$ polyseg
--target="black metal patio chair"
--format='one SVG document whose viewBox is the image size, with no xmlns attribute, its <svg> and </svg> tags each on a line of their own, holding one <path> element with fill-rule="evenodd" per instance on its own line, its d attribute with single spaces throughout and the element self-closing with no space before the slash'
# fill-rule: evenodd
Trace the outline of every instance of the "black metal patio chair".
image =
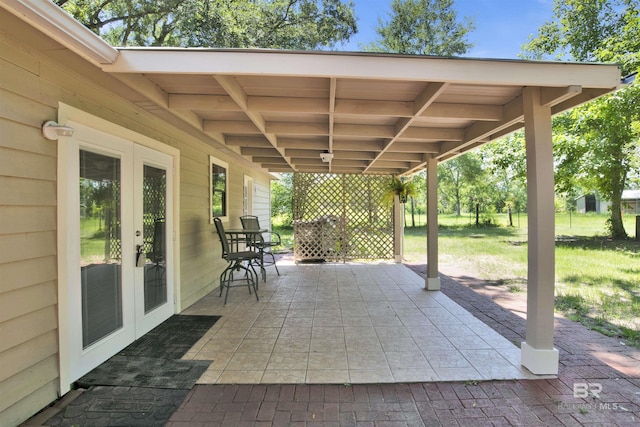
<svg viewBox="0 0 640 427">
<path fill-rule="evenodd" d="M 257 240 L 250 241 L 249 244 L 255 246 L 257 250 L 261 253 L 260 259 L 262 263 L 261 268 L 263 272 L 263 275 L 266 275 L 264 267 L 272 265 L 274 266 L 278 276 L 280 275 L 273 252 L 273 248 L 281 245 L 281 236 L 276 232 L 266 232 L 259 235 Z M 258 217 L 251 215 L 240 216 L 243 229 L 257 230 L 261 229 Z M 267 255 L 271 257 L 271 261 L 265 262 L 264 259 L 264 255 Z M 267 237 L 265 240 L 265 234 Z"/>
<path fill-rule="evenodd" d="M 246 284 L 233 284 L 233 282 L 246 282 L 250 295 L 252 286 L 257 300 L 259 300 L 257 289 L 258 276 L 252 265 L 253 262 L 259 263 L 260 253 L 254 250 L 239 251 L 237 242 L 233 242 L 235 246 L 230 243 L 221 220 L 218 218 L 213 218 L 222 247 L 222 258 L 228 262 L 227 266 L 220 276 L 220 297 L 226 286 L 226 290 L 224 304 L 226 305 L 230 287 L 244 286 Z M 243 278 L 234 278 L 234 272 L 240 272 L 242 269 L 245 273 Z"/>
</svg>

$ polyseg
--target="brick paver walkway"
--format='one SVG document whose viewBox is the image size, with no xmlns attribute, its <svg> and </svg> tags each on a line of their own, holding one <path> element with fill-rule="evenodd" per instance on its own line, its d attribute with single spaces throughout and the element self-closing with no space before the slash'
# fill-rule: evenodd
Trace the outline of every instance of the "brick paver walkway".
<svg viewBox="0 0 640 427">
<path fill-rule="evenodd" d="M 195 387 L 171 418 L 168 426 L 407 426 L 524 425 L 547 426 L 606 425 L 625 426 L 640 425 L 640 351 L 626 347 L 613 338 L 606 337 L 565 319 L 557 318 L 556 323 L 556 346 L 560 351 L 560 373 L 557 379 L 505 381 L 351 385 L 202 385 Z M 441 291 L 514 343 L 524 342 L 525 320 L 481 294 L 443 275 Z M 591 397 L 574 397 L 574 386 L 580 396 L 590 389 Z M 420 275 L 424 266 L 411 266 Z"/>
</svg>

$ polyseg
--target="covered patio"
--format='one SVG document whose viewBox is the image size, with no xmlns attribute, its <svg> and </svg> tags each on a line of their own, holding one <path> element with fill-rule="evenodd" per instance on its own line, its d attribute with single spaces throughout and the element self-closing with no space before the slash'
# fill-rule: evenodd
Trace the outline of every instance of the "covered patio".
<svg viewBox="0 0 640 427">
<path fill-rule="evenodd" d="M 218 49 L 125 48 L 111 46 L 50 1 L 10 0 L 0 6 L 2 70 L 0 124 L 6 137 L 2 141 L 2 207 L 5 214 L 0 265 L 5 279 L 1 300 L 2 364 L 0 423 L 15 424 L 70 391 L 74 381 L 173 315 L 216 309 L 218 278 L 225 265 L 212 223 L 214 195 L 227 204 L 221 212 L 226 228 L 240 228 L 239 216 L 252 213 L 268 224 L 270 182 L 279 172 L 403 176 L 427 169 L 428 185 L 427 275 L 423 280 L 399 265 L 326 265 L 286 267 L 286 274 L 262 285 L 260 303 L 235 290 L 220 322 L 188 356 L 214 361 L 204 380 L 220 382 L 233 375 L 233 366 L 255 367 L 251 381 L 277 381 L 283 366 L 300 381 L 319 381 L 321 371 L 343 371 L 331 381 L 373 381 L 372 370 L 382 380 L 444 380 L 448 372 L 465 372 L 465 379 L 521 376 L 526 370 L 539 376 L 558 374 L 558 352 L 554 346 L 554 196 L 551 116 L 618 89 L 622 83 L 617 65 L 391 55 L 369 53 Z M 526 334 L 520 348 L 502 341 L 441 295 L 438 262 L 437 164 L 523 127 L 526 135 L 528 194 L 528 295 Z M 83 306 L 81 244 L 80 156 L 89 152 L 114 159 L 122 165 L 118 179 L 123 217 L 118 238 L 122 247 L 122 279 L 115 288 L 121 293 L 109 306 L 123 317 L 103 339 L 84 345 Z M 144 170 L 148 165 L 166 171 L 165 245 L 166 296 L 160 310 L 147 310 L 140 292 L 143 273 L 136 260 L 144 241 L 142 198 Z M 278 339 L 294 332 L 303 338 L 285 341 L 294 348 L 308 344 L 307 358 L 288 351 L 280 358 Z M 377 348 L 378 359 L 366 360 L 352 350 L 368 343 Z M 224 169 L 225 186 L 221 193 L 212 191 L 212 171 Z M 491 358 L 474 358 L 487 349 L 509 372 L 492 372 Z M 43 134 L 42 123 L 58 122 L 52 140 Z M 335 350 L 334 359 L 318 360 L 316 350 Z M 243 361 L 239 354 L 258 353 L 260 359 Z M 401 245 L 395 244 L 395 261 L 402 259 Z M 401 236 L 401 222 L 396 219 L 394 236 Z"/>
<path fill-rule="evenodd" d="M 210 330 L 182 359 L 211 360 L 210 366 L 197 384 L 340 384 L 494 380 L 544 378 L 532 374 L 520 365 L 520 349 L 440 292 L 425 292 L 423 279 L 404 265 L 380 262 L 355 263 L 299 264 L 284 260 L 278 264 L 282 275 L 268 274 L 268 282 L 259 284 L 260 303 L 243 288 L 233 290 L 225 307 L 216 290 L 183 313 L 195 315 L 220 315 L 221 319 Z"/>
<path fill-rule="evenodd" d="M 516 61 L 332 52 L 300 52 L 257 50 L 224 50 L 128 48 L 118 50 L 118 57 L 102 59 L 101 68 L 143 97 L 135 103 L 156 115 L 189 126 L 213 139 L 223 152 L 232 152 L 271 172 L 309 172 L 333 174 L 368 174 L 406 176 L 427 169 L 427 275 L 423 287 L 430 291 L 440 289 L 438 266 L 438 164 L 524 127 L 526 141 L 528 197 L 528 275 L 527 338 L 521 345 L 521 364 L 537 376 L 558 373 L 558 353 L 553 344 L 553 315 L 555 278 L 554 189 L 551 117 L 556 114 L 618 89 L 622 84 L 618 65 L 527 61 Z M 394 206 L 395 262 L 402 260 L 402 227 L 400 204 Z"/>
</svg>

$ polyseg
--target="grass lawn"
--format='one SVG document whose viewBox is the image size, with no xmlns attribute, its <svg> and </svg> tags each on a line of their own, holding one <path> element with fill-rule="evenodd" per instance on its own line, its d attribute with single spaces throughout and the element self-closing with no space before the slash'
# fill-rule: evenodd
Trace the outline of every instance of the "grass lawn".
<svg viewBox="0 0 640 427">
<path fill-rule="evenodd" d="M 619 336 L 629 344 L 640 348 L 640 241 L 635 240 L 635 215 L 625 216 L 625 229 L 632 238 L 625 241 L 612 241 L 606 237 L 606 215 L 584 214 L 557 214 L 556 219 L 556 310 L 569 318 L 610 336 Z M 439 220 L 439 260 L 441 267 L 452 266 L 467 273 L 505 287 L 512 292 L 525 294 L 527 277 L 527 214 L 513 215 L 514 227 L 508 227 L 507 215 L 497 215 L 499 227 L 476 228 L 469 216 L 440 215 Z M 408 262 L 426 263 L 426 231 L 424 227 L 405 228 L 404 255 Z M 292 229 L 278 229 L 289 248 L 293 246 Z"/>
<path fill-rule="evenodd" d="M 559 213 L 556 217 L 556 310 L 569 318 L 608 335 L 623 337 L 629 344 L 640 347 L 640 242 L 636 240 L 613 241 L 605 237 L 606 229 L 606 215 L 580 214 L 567 215 Z M 448 265 L 506 287 L 513 292 L 526 292 L 527 264 L 527 217 L 520 214 L 520 228 L 514 216 L 514 227 L 507 227 L 506 216 L 499 216 L 500 227 L 476 228 L 468 217 L 440 216 L 439 246 L 441 266 Z M 425 228 L 407 228 L 405 232 L 405 258 L 411 262 L 426 262 L 425 245 Z M 625 228 L 632 237 L 635 233 L 635 216 L 626 216 Z"/>
</svg>

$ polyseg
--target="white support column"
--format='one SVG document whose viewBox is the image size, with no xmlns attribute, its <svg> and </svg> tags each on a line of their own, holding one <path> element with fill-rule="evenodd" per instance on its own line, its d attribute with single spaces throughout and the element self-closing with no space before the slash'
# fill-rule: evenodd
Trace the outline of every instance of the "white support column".
<svg viewBox="0 0 640 427">
<path fill-rule="evenodd" d="M 427 274 L 425 286 L 427 290 L 440 290 L 440 281 L 438 269 L 438 196 L 437 192 L 438 182 L 437 172 L 438 160 L 431 156 L 427 161 Z"/>
<path fill-rule="evenodd" d="M 394 196 L 393 213 L 394 239 L 394 255 L 396 263 L 402 263 L 403 259 L 404 216 L 404 205 L 400 203 L 399 196 Z"/>
<path fill-rule="evenodd" d="M 528 274 L 526 340 L 521 347 L 521 363 L 533 373 L 541 375 L 558 373 L 559 351 L 553 347 L 554 327 L 555 246 L 554 209 L 554 177 L 553 164 L 551 114 L 550 107 L 541 106 L 540 88 L 528 87 L 523 90 L 523 101 L 525 125 L 527 171 L 528 221 Z"/>
</svg>

